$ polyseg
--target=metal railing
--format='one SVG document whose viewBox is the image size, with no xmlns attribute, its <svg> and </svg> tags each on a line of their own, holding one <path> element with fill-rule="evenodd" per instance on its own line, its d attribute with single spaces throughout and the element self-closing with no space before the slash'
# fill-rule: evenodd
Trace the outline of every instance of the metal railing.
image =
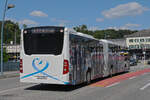
<svg viewBox="0 0 150 100">
<path fill-rule="evenodd" d="M 9 71 L 19 71 L 19 62 L 5 62 L 3 68 L 3 70 L 4 72 Z"/>
</svg>

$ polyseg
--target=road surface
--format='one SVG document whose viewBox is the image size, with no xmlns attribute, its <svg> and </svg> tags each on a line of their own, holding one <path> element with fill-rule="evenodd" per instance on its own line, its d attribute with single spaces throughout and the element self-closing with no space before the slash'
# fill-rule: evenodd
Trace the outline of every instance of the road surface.
<svg viewBox="0 0 150 100">
<path fill-rule="evenodd" d="M 125 73 L 112 77 L 105 78 L 93 81 L 90 85 L 86 85 L 82 84 L 75 87 L 69 86 L 49 85 L 30 84 L 20 83 L 18 77 L 2 79 L 0 79 L 0 100 L 149 100 L 150 96 L 150 70 L 149 68 L 144 69 L 146 70 L 141 69 L 142 71 L 135 70 L 137 71 L 135 72 Z"/>
</svg>

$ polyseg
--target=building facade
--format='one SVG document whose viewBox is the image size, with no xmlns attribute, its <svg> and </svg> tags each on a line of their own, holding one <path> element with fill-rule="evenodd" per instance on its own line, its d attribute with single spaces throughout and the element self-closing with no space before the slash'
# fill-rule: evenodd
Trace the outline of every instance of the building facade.
<svg viewBox="0 0 150 100">
<path fill-rule="evenodd" d="M 19 60 L 20 58 L 20 49 L 21 51 L 20 45 L 4 45 L 5 50 L 6 48 L 6 53 L 10 56 L 9 60 Z"/>
<path fill-rule="evenodd" d="M 131 49 L 150 49 L 150 36 L 146 37 L 136 37 L 126 38 L 126 43 L 128 48 Z"/>
<path fill-rule="evenodd" d="M 146 59 L 149 59 L 150 57 L 150 30 L 144 30 L 137 32 L 133 34 L 125 36 L 126 38 L 126 44 L 129 49 L 129 50 L 132 55 L 136 55 L 137 57 L 142 58 L 144 56 L 146 56 Z"/>
</svg>

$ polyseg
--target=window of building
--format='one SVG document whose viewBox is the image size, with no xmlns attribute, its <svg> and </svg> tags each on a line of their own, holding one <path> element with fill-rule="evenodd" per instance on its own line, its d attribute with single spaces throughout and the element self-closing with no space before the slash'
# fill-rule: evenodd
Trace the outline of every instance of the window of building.
<svg viewBox="0 0 150 100">
<path fill-rule="evenodd" d="M 129 49 L 133 49 L 133 45 L 129 45 Z"/>
<path fill-rule="evenodd" d="M 147 37 L 146 42 L 150 42 L 150 38 L 148 38 Z"/>
<path fill-rule="evenodd" d="M 140 39 L 140 42 L 144 42 L 144 39 Z"/>
<path fill-rule="evenodd" d="M 139 39 L 134 39 L 134 42 L 139 42 Z"/>
<path fill-rule="evenodd" d="M 132 41 L 133 43 L 133 39 L 129 39 L 130 44 Z"/>
</svg>

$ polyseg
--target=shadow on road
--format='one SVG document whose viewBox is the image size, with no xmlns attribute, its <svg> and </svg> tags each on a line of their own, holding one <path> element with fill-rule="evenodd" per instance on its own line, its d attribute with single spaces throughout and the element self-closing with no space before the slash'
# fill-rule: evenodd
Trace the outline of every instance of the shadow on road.
<svg viewBox="0 0 150 100">
<path fill-rule="evenodd" d="M 52 91 L 67 92 L 72 91 L 83 88 L 84 87 L 89 86 L 85 83 L 80 84 L 75 86 L 73 85 L 62 85 L 48 84 L 41 84 L 30 87 L 25 89 L 26 90 L 32 90 L 47 91 Z M 88 85 L 90 85 L 100 81 L 104 80 L 108 78 L 110 78 L 114 76 L 124 74 L 128 72 L 122 72 L 124 73 L 115 74 L 115 75 L 102 78 L 99 78 L 91 81 L 91 84 Z"/>
<path fill-rule="evenodd" d="M 81 88 L 85 86 L 86 86 L 85 82 L 84 84 L 76 85 L 77 86 L 69 85 L 62 85 L 48 84 L 41 84 L 30 87 L 25 89 L 26 90 L 34 90 L 47 91 L 59 91 L 62 92 L 60 91 L 65 92 L 69 91 L 67 92 L 71 91 Z"/>
</svg>

